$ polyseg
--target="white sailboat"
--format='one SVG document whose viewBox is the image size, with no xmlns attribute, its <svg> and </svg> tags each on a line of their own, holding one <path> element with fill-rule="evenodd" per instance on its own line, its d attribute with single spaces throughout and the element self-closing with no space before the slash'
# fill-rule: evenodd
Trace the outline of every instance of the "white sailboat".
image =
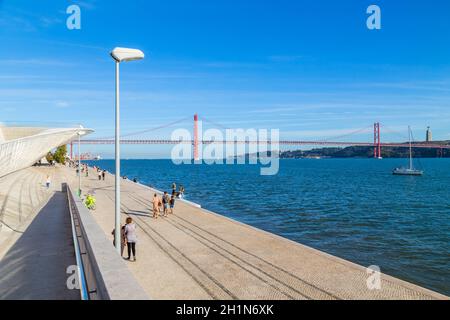
<svg viewBox="0 0 450 320">
<path fill-rule="evenodd" d="M 407 168 L 402 167 L 393 169 L 393 174 L 396 175 L 404 175 L 415 176 L 419 176 L 423 175 L 423 171 L 421 170 L 416 169 L 413 167 L 412 146 L 412 138 L 411 129 L 412 128 L 408 127 L 409 139 L 409 167 Z"/>
</svg>

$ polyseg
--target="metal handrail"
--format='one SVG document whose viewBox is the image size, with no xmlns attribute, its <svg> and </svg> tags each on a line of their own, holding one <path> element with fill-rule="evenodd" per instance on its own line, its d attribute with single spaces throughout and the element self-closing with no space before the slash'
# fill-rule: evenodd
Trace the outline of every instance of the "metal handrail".
<svg viewBox="0 0 450 320">
<path fill-rule="evenodd" d="M 93 268 L 91 264 L 91 257 L 89 256 L 86 244 L 86 240 L 84 236 L 80 220 L 79 211 L 75 202 L 74 194 L 73 193 L 68 185 L 64 186 L 67 192 L 69 206 L 69 210 L 71 218 L 73 239 L 76 259 L 81 299 L 84 300 L 94 300 L 99 298 L 97 294 L 97 285 L 95 276 L 92 272 Z"/>
<path fill-rule="evenodd" d="M 87 287 L 86 278 L 81 256 L 80 247 L 78 242 L 78 238 L 82 235 L 78 235 L 75 228 L 74 209 L 77 208 L 73 206 L 73 199 L 72 194 L 69 189 L 67 191 L 68 197 L 69 209 L 71 220 L 72 234 L 75 253 L 77 268 L 78 280 L 81 298 L 83 300 L 89 300 L 89 295 Z M 66 188 L 68 189 L 68 185 Z"/>
<path fill-rule="evenodd" d="M 115 251 L 114 247 L 95 220 L 80 198 L 75 195 L 67 184 L 63 184 L 63 190 L 67 192 L 69 210 L 71 217 L 72 229 L 74 245 L 80 289 L 81 299 L 86 300 L 148 300 L 150 298 L 145 291 L 133 276 L 120 255 Z"/>
</svg>

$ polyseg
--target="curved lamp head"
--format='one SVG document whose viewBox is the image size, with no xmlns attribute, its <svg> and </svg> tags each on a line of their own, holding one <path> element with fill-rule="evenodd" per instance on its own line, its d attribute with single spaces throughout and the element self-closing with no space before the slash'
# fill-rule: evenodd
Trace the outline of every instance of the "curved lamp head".
<svg viewBox="0 0 450 320">
<path fill-rule="evenodd" d="M 135 49 L 116 47 L 111 53 L 112 58 L 117 62 L 125 62 L 144 59 L 145 55 L 144 54 L 141 50 Z"/>
</svg>

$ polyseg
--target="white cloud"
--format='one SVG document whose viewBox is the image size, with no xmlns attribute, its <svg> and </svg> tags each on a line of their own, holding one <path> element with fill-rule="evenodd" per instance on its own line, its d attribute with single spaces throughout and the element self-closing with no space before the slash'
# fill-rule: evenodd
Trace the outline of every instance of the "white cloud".
<svg viewBox="0 0 450 320">
<path fill-rule="evenodd" d="M 55 102 L 55 105 L 59 108 L 66 108 L 70 106 L 70 104 L 66 101 L 59 101 Z"/>
</svg>

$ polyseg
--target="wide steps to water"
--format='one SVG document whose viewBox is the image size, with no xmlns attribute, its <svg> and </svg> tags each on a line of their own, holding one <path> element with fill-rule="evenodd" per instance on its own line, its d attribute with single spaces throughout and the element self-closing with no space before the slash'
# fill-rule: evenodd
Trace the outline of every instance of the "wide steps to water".
<svg viewBox="0 0 450 320">
<path fill-rule="evenodd" d="M 51 173 L 52 168 L 38 168 L 32 167 L 11 174 L 0 179 L 0 243 L 6 239 L 12 234 L 16 233 L 20 233 L 20 226 L 47 201 L 51 193 L 45 188 L 46 172 Z"/>
</svg>

